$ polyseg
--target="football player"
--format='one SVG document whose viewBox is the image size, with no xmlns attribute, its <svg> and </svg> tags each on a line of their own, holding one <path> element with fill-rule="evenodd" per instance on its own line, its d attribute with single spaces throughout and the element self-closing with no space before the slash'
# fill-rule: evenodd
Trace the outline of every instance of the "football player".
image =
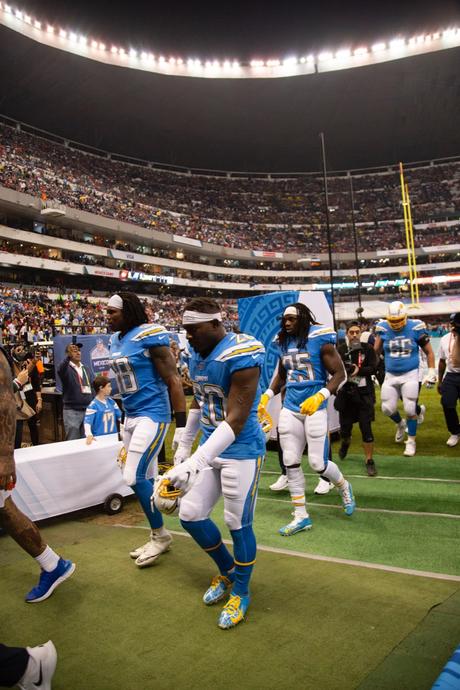
<svg viewBox="0 0 460 690">
<path fill-rule="evenodd" d="M 157 472 L 157 456 L 163 444 L 171 419 L 170 399 L 174 411 L 176 427 L 173 444 L 176 448 L 186 420 L 186 403 L 181 381 L 169 345 L 169 334 L 163 326 L 148 323 L 144 308 L 137 295 L 128 292 L 110 297 L 107 306 L 107 314 L 110 327 L 114 332 L 110 341 L 111 366 L 114 372 L 126 415 L 123 436 L 126 458 L 123 473 L 124 480 L 135 492 L 151 527 L 150 541 L 129 553 L 140 568 L 152 565 L 162 553 L 169 550 L 172 538 L 168 531 L 164 528 L 162 514 L 150 502 L 154 477 Z"/>
<path fill-rule="evenodd" d="M 86 443 L 90 445 L 94 439 L 94 437 L 117 433 L 121 415 L 120 409 L 116 403 L 110 396 L 112 388 L 109 378 L 103 375 L 97 375 L 93 383 L 93 387 L 97 394 L 86 410 L 84 421 L 84 426 L 86 439 Z"/>
<path fill-rule="evenodd" d="M 177 488 L 186 492 L 180 503 L 179 514 L 182 526 L 214 561 L 220 573 L 212 581 L 203 598 L 204 604 L 211 605 L 223 600 L 230 589 L 229 598 L 220 615 L 218 625 L 225 630 L 243 621 L 250 602 L 249 583 L 256 557 L 256 542 L 252 524 L 260 473 L 265 451 L 265 436 L 259 423 L 257 410 L 260 397 L 259 379 L 265 356 L 264 346 L 252 336 L 225 332 L 218 303 L 209 298 L 194 298 L 186 304 L 182 322 L 191 348 L 190 375 L 193 382 L 194 399 L 185 430 L 174 459 L 177 465 L 163 476 Z M 233 556 L 223 543 L 220 531 L 209 516 L 220 497 L 223 496 L 225 522 L 230 531 L 233 543 Z M 200 428 L 202 433 L 200 447 L 191 455 L 192 443 Z"/>
<path fill-rule="evenodd" d="M 408 438 L 405 445 L 404 456 L 414 456 L 416 451 L 417 411 L 417 402 L 419 391 L 419 347 L 423 350 L 427 358 L 428 374 L 423 382 L 428 385 L 436 384 L 435 358 L 424 322 L 418 319 L 408 319 L 405 305 L 399 301 L 394 301 L 389 306 L 386 319 L 379 322 L 376 327 L 375 351 L 379 356 L 383 349 L 386 374 L 381 389 L 382 412 L 397 424 L 395 440 L 400 443 L 404 438 L 406 423 L 397 410 L 398 400 L 402 398 L 404 410 L 407 417 Z"/>
<path fill-rule="evenodd" d="M 336 335 L 332 329 L 318 324 L 309 308 L 300 302 L 286 307 L 282 316 L 281 329 L 276 339 L 280 357 L 277 372 L 268 390 L 262 395 L 261 405 L 264 409 L 269 400 L 285 386 L 285 396 L 278 424 L 279 435 L 283 453 L 283 461 L 287 468 L 288 486 L 294 510 L 293 520 L 279 530 L 281 535 L 290 536 L 312 527 L 312 521 L 306 509 L 305 492 L 305 480 L 301 465 L 302 455 L 307 442 L 309 464 L 323 479 L 335 485 L 339 491 L 346 514 L 351 515 L 356 507 L 351 485 L 343 476 L 337 465 L 329 459 L 329 447 L 327 413 L 327 400 L 347 379 L 342 361 L 335 347 Z"/>
</svg>

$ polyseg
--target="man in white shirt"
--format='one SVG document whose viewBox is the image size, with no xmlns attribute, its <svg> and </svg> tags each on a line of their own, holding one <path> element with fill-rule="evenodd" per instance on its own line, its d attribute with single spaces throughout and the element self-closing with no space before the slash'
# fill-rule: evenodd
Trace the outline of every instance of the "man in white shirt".
<svg viewBox="0 0 460 690">
<path fill-rule="evenodd" d="M 447 427 L 451 435 L 446 442 L 449 447 L 453 447 L 457 445 L 460 439 L 460 424 L 458 414 L 456 408 L 457 402 L 460 398 L 460 311 L 450 315 L 450 322 L 451 332 L 442 337 L 439 350 L 438 377 L 438 391 L 441 396 L 441 402 L 443 409 Z"/>
<path fill-rule="evenodd" d="M 84 428 L 84 419 L 86 410 L 92 399 L 92 393 L 89 375 L 85 367 L 81 361 L 81 343 L 72 343 L 67 346 L 66 351 L 66 358 L 58 367 L 57 372 L 62 382 L 63 404 L 63 419 L 66 436 L 66 440 L 73 440 L 85 437 Z"/>
</svg>

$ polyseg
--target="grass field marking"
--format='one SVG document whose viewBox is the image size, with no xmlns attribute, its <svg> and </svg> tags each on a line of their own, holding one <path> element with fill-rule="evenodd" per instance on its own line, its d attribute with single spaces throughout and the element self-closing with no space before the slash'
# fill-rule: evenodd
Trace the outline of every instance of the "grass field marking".
<svg viewBox="0 0 460 690">
<path fill-rule="evenodd" d="M 447 581 L 460 582 L 460 576 L 426 571 L 422 571 L 375 563 L 325 556 L 303 552 L 299 552 L 285 549 L 257 544 L 257 549 L 264 552 L 273 553 L 307 559 L 343 565 L 359 567 L 412 576 L 428 578 Z M 110 526 L 116 528 L 135 529 L 150 530 L 150 527 L 142 525 L 125 525 L 116 523 Z M 188 538 L 192 538 L 190 534 L 174 530 L 169 530 L 172 535 Z M 233 542 L 227 539 L 221 540 L 227 545 L 232 546 Z"/>
<path fill-rule="evenodd" d="M 410 511 L 385 509 L 381 508 L 362 508 L 356 507 L 355 512 L 382 513 L 409 516 L 438 517 L 450 519 L 460 520 L 460 515 L 453 514 Z M 343 510 L 343 506 L 334 504 L 314 503 L 309 502 L 309 506 L 329 508 Z M 291 506 L 291 501 L 269 497 L 263 497 L 259 495 L 258 498 L 259 501 L 266 501 L 281 502 Z"/>
<path fill-rule="evenodd" d="M 393 480 L 430 482 L 447 483 L 460 484 L 460 480 L 451 479 L 433 478 L 416 477 L 394 476 L 388 476 L 378 475 L 374 477 L 370 477 L 366 475 L 353 475 L 347 473 L 347 477 L 359 479 L 373 480 Z M 280 471 L 265 470 L 260 474 L 265 475 L 279 475 Z M 305 472 L 304 477 L 318 477 L 317 473 L 309 473 Z"/>
</svg>

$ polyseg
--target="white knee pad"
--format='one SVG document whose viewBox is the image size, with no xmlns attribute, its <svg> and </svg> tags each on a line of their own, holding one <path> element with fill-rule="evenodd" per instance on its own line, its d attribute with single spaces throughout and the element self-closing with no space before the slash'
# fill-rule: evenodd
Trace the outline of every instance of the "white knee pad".
<svg viewBox="0 0 460 690">
<path fill-rule="evenodd" d="M 416 397 L 415 399 L 403 397 L 403 405 L 406 416 L 411 417 L 416 416 Z"/>
<path fill-rule="evenodd" d="M 138 466 L 143 455 L 147 452 L 155 437 L 159 432 L 159 425 L 149 419 L 147 419 L 140 422 L 133 431 L 131 437 L 127 451 L 127 457 L 125 466 L 123 472 L 124 481 L 130 486 L 136 485 L 136 477 Z M 158 440 L 155 450 L 151 457 L 149 464 L 156 463 L 156 458 L 161 448 L 161 442 Z M 152 477 L 157 472 L 148 472 Z"/>
<path fill-rule="evenodd" d="M 384 383 L 382 386 L 381 393 L 381 405 L 382 413 L 386 416 L 390 416 L 396 412 L 398 403 L 399 395 L 398 391 L 394 387 Z"/>
<path fill-rule="evenodd" d="M 241 499 L 239 488 L 240 484 L 238 475 L 235 469 L 231 467 L 224 467 L 221 472 L 221 480 L 222 494 L 225 500 L 224 520 L 229 530 L 236 530 L 241 528 L 241 507 L 238 499 Z"/>
<path fill-rule="evenodd" d="M 325 458 L 327 439 L 328 426 L 327 421 L 327 410 L 321 410 L 308 418 L 307 423 L 308 458 L 311 468 L 317 472 L 322 472 L 327 464 L 327 457 Z"/>
<path fill-rule="evenodd" d="M 179 508 L 179 516 L 181 520 L 188 522 L 194 522 L 202 520 L 207 518 L 207 515 L 202 515 L 203 511 L 201 503 L 198 503 L 192 500 L 186 495 L 181 498 Z"/>
<path fill-rule="evenodd" d="M 293 413 L 283 408 L 281 411 L 278 426 L 278 431 L 280 440 L 280 444 L 283 452 L 283 462 L 286 467 L 300 464 L 303 452 L 306 442 L 305 430 L 303 420 L 299 420 Z"/>
</svg>

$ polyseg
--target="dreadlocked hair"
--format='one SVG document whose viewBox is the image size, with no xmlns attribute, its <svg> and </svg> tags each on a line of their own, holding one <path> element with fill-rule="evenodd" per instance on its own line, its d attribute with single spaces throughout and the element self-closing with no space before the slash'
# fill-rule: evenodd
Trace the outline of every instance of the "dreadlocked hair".
<svg viewBox="0 0 460 690">
<path fill-rule="evenodd" d="M 318 323 L 315 316 L 307 306 L 302 303 L 297 302 L 287 306 L 296 307 L 297 315 L 297 324 L 298 328 L 297 341 L 297 347 L 300 349 L 304 347 L 307 343 L 309 330 L 311 325 L 318 325 Z M 282 319 L 281 329 L 278 334 L 278 342 L 282 350 L 286 350 L 289 337 L 285 329 L 284 322 Z"/>
<path fill-rule="evenodd" d="M 220 305 L 214 300 L 210 298 L 204 297 L 197 297 L 189 300 L 185 305 L 184 310 L 191 311 L 200 312 L 208 314 L 213 314 L 221 311 Z"/>
<path fill-rule="evenodd" d="M 127 332 L 133 328 L 134 328 L 148 322 L 148 318 L 145 309 L 137 295 L 131 292 L 122 292 L 120 295 L 123 302 L 123 310 L 124 327 L 123 332 Z"/>
</svg>

